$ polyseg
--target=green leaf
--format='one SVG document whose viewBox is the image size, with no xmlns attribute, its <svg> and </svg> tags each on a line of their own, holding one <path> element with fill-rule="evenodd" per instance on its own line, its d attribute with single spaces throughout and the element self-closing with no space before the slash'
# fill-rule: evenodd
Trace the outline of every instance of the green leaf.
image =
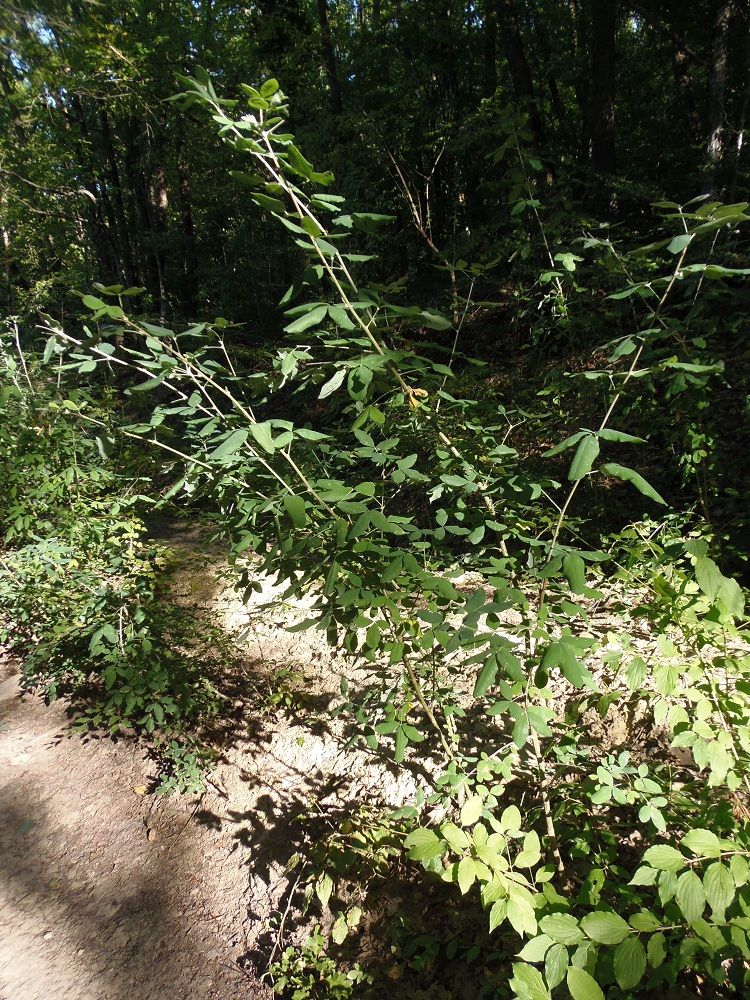
<svg viewBox="0 0 750 1000">
<path fill-rule="evenodd" d="M 405 838 L 404 845 L 407 849 L 412 860 L 421 861 L 426 861 L 441 855 L 443 850 L 443 843 L 433 830 L 425 828 L 418 828 Z"/>
<path fill-rule="evenodd" d="M 686 861 L 683 855 L 676 849 L 668 845 L 655 845 L 647 850 L 644 855 L 643 860 L 654 868 L 661 871 L 674 872 L 682 870 L 686 865 Z"/>
<path fill-rule="evenodd" d="M 266 421 L 261 423 L 251 424 L 249 428 L 250 433 L 257 443 L 268 453 L 274 454 L 275 448 L 272 436 L 270 423 Z"/>
<path fill-rule="evenodd" d="M 702 592 L 713 602 L 716 598 L 724 577 L 716 563 L 705 555 L 696 560 L 695 567 L 695 572 L 696 580 Z"/>
<path fill-rule="evenodd" d="M 308 329 L 319 324 L 328 314 L 328 305 L 320 305 L 312 308 L 284 328 L 287 333 L 293 334 L 303 332 Z"/>
<path fill-rule="evenodd" d="M 510 805 L 504 809 L 500 817 L 499 823 L 500 829 L 504 832 L 514 833 L 520 830 L 521 824 L 521 815 L 518 807 L 514 805 Z"/>
<path fill-rule="evenodd" d="M 675 255 L 680 253 L 686 249 L 692 241 L 695 235 L 691 233 L 686 233 L 675 236 L 669 243 L 666 249 L 671 253 Z"/>
<path fill-rule="evenodd" d="M 464 894 L 469 890 L 476 880 L 477 872 L 474 860 L 470 857 L 466 856 L 459 861 L 457 872 L 457 880 L 461 893 Z"/>
<path fill-rule="evenodd" d="M 498 668 L 497 659 L 491 655 L 482 667 L 476 681 L 473 693 L 473 698 L 481 698 L 494 683 Z"/>
<path fill-rule="evenodd" d="M 322 906 L 326 908 L 330 899 L 333 887 L 333 882 L 329 874 L 325 873 L 316 881 L 315 892 Z"/>
<path fill-rule="evenodd" d="M 634 470 L 620 465 L 616 463 L 606 463 L 601 466 L 600 471 L 606 475 L 610 475 L 623 481 L 631 483 L 641 494 L 658 503 L 667 506 L 666 502 L 656 490 L 638 473 Z"/>
<path fill-rule="evenodd" d="M 423 310 L 420 314 L 422 324 L 430 329 L 437 330 L 445 330 L 452 329 L 452 323 L 442 315 L 431 311 Z"/>
<path fill-rule="evenodd" d="M 735 894 L 735 884 L 729 869 L 722 863 L 717 861 L 710 865 L 704 874 L 703 883 L 706 900 L 716 914 L 723 916 L 724 912 L 733 902 Z"/>
<path fill-rule="evenodd" d="M 576 553 L 568 553 L 563 560 L 563 571 L 572 592 L 580 595 L 585 593 L 585 564 L 581 556 Z"/>
<path fill-rule="evenodd" d="M 691 870 L 681 875 L 677 882 L 675 898 L 678 905 L 688 923 L 692 923 L 702 915 L 706 901 L 706 897 L 703 884 L 697 874 Z"/>
<path fill-rule="evenodd" d="M 721 856 L 721 844 L 719 838 L 716 834 L 709 830 L 701 828 L 696 828 L 689 831 L 681 840 L 681 845 L 689 850 L 698 857 L 709 858 L 715 858 Z"/>
<path fill-rule="evenodd" d="M 283 201 L 278 198 L 273 197 L 257 192 L 253 191 L 251 195 L 252 200 L 262 208 L 278 215 L 283 215 L 285 212 L 285 206 Z"/>
<path fill-rule="evenodd" d="M 565 977 L 569 962 L 569 955 L 567 947 L 560 943 L 556 943 L 548 951 L 545 958 L 545 978 L 550 991 L 562 982 Z"/>
<path fill-rule="evenodd" d="M 291 494 L 285 494 L 282 499 L 282 502 L 295 527 L 302 528 L 307 524 L 306 506 L 304 501 L 301 497 Z"/>
<path fill-rule="evenodd" d="M 541 665 L 544 669 L 552 669 L 558 665 L 567 680 L 577 688 L 587 687 L 592 690 L 596 690 L 596 686 L 588 669 L 579 661 L 571 644 L 563 640 L 551 643 L 546 649 L 542 658 Z"/>
<path fill-rule="evenodd" d="M 633 989 L 641 980 L 646 970 L 646 952 L 640 940 L 635 936 L 631 936 L 620 944 L 614 952 L 614 973 L 619 986 L 624 990 Z"/>
<path fill-rule="evenodd" d="M 247 439 L 248 433 L 247 429 L 241 428 L 233 432 L 208 455 L 208 459 L 219 459 L 230 456 L 240 450 Z"/>
<path fill-rule="evenodd" d="M 89 295 L 84 295 L 82 298 L 82 304 L 91 310 L 96 311 L 107 307 L 105 302 L 95 296 Z"/>
<path fill-rule="evenodd" d="M 587 914 L 581 920 L 581 926 L 588 937 L 600 944 L 614 945 L 624 940 L 631 932 L 629 925 L 622 917 L 615 913 L 602 911 Z"/>
<path fill-rule="evenodd" d="M 566 981 L 573 1000 L 605 1000 L 603 992 L 591 975 L 579 968 L 572 966 L 567 971 Z"/>
<path fill-rule="evenodd" d="M 558 943 L 566 945 L 575 945 L 585 939 L 576 919 L 570 914 L 557 913 L 544 916 L 540 922 L 540 930 Z"/>
<path fill-rule="evenodd" d="M 665 936 L 661 933 L 655 933 L 649 940 L 647 949 L 648 961 L 652 968 L 658 968 L 663 962 L 666 955 Z"/>
<path fill-rule="evenodd" d="M 598 438 L 609 441 L 623 443 L 646 443 L 644 438 L 634 436 L 630 434 L 612 429 L 606 428 L 598 432 Z"/>
<path fill-rule="evenodd" d="M 346 376 L 346 369 L 340 369 L 321 387 L 318 398 L 322 399 L 326 398 L 335 392 L 342 384 Z"/>
<path fill-rule="evenodd" d="M 600 446 L 598 438 L 595 434 L 587 433 L 580 441 L 569 470 L 568 477 L 569 481 L 578 481 L 592 471 L 593 464 L 600 452 Z"/>
<path fill-rule="evenodd" d="M 543 453 L 542 457 L 553 457 L 574 446 L 588 433 L 585 431 L 578 431 L 557 445 Z"/>
<path fill-rule="evenodd" d="M 545 934 L 541 934 L 527 942 L 517 956 L 526 962 L 534 963 L 543 961 L 546 953 L 553 944 L 552 939 Z"/>
<path fill-rule="evenodd" d="M 440 831 L 442 836 L 447 842 L 453 850 L 460 852 L 469 848 L 470 841 L 466 833 L 455 824 L 451 822 L 447 822 L 441 826 Z"/>
<path fill-rule="evenodd" d="M 483 808 L 483 801 L 480 795 L 475 794 L 467 798 L 460 811 L 460 822 L 462 826 L 473 826 L 480 818 Z"/>
<path fill-rule="evenodd" d="M 513 977 L 511 983 L 517 995 L 527 1000 L 550 1000 L 550 995 L 540 972 L 532 966 L 515 962 L 512 967 L 513 971 Z"/>
</svg>

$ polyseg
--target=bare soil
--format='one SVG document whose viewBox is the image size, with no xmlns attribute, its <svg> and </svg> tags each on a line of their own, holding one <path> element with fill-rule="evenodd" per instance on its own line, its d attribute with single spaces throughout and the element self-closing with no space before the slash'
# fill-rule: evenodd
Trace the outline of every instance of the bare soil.
<svg viewBox="0 0 750 1000">
<path fill-rule="evenodd" d="M 18 665 L 5 657 L 0 665 L 0 1000 L 240 1000 L 273 996 L 251 959 L 270 935 L 269 921 L 285 904 L 286 864 L 295 849 L 296 821 L 301 814 L 342 815 L 364 802 L 402 804 L 414 791 L 409 779 L 370 755 L 346 749 L 342 731 L 327 710 L 340 682 L 324 637 L 288 633 L 285 627 L 306 616 L 304 607 L 283 607 L 270 614 L 260 607 L 274 592 L 270 586 L 247 607 L 229 587 L 221 554 L 205 550 L 202 532 L 177 524 L 167 526 L 169 541 L 184 557 L 171 582 L 175 600 L 230 637 L 235 652 L 219 687 L 225 703 L 213 737 L 221 755 L 204 795 L 156 796 L 156 766 L 145 747 L 135 739 L 70 736 L 70 708 L 63 700 L 47 705 L 41 696 L 20 693 Z M 290 689 L 321 722 L 316 726 L 296 724 L 293 714 L 262 703 L 271 677 L 277 670 L 290 671 Z"/>
</svg>

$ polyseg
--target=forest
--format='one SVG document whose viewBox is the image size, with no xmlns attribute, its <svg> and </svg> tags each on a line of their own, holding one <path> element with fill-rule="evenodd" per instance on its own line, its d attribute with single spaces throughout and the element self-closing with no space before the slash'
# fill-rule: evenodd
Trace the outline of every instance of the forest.
<svg viewBox="0 0 750 1000">
<path fill-rule="evenodd" d="M 746 604 L 750 542 L 750 5 L 746 0 L 9 0 L 0 7 L 0 990 L 2 1000 L 219 1000 L 280 997 L 284 1000 L 595 1000 L 750 996 L 750 640 Z"/>
</svg>

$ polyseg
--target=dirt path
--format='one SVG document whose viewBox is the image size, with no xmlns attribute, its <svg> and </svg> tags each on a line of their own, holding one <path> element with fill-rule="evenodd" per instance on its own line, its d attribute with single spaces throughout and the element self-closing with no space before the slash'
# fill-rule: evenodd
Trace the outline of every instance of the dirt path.
<svg viewBox="0 0 750 1000">
<path fill-rule="evenodd" d="M 171 539 L 189 558 L 174 582 L 178 601 L 230 631 L 249 625 L 242 676 L 235 677 L 218 735 L 222 756 L 204 796 L 154 796 L 155 766 L 142 747 L 130 740 L 68 738 L 69 721 L 62 701 L 47 707 L 39 697 L 19 695 L 17 666 L 5 659 L 0 666 L 0 1000 L 240 1000 L 272 996 L 249 961 L 288 885 L 283 868 L 295 849 L 296 818 L 309 810 L 340 815 L 363 801 L 403 802 L 412 789 L 372 758 L 342 749 L 341 734 L 326 722 L 325 710 L 339 684 L 324 641 L 283 631 L 285 625 L 304 616 L 303 607 L 255 617 L 220 581 L 221 561 L 215 557 L 197 573 L 192 559 L 200 547 L 200 534 L 177 526 Z M 258 715 L 258 683 L 280 666 L 300 673 L 307 703 L 317 708 L 322 720 L 314 733 L 272 712 Z"/>
</svg>

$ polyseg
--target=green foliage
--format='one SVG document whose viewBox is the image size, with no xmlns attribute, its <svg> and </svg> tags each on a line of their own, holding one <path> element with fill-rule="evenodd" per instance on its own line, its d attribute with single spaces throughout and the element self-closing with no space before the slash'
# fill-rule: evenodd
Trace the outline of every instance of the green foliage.
<svg viewBox="0 0 750 1000">
<path fill-rule="evenodd" d="M 168 555 L 162 546 L 147 541 L 140 514 L 152 501 L 134 491 L 139 481 L 122 479 L 101 456 L 102 440 L 70 416 L 83 411 L 96 428 L 109 428 L 116 418 L 110 392 L 98 400 L 88 392 L 75 389 L 68 400 L 61 399 L 56 382 L 49 382 L 35 372 L 36 359 L 29 355 L 22 364 L 6 349 L 3 372 L 3 420 L 0 432 L 0 461 L 5 488 L 1 511 L 5 545 L 0 571 L 0 635 L 5 645 L 21 654 L 26 685 L 42 687 L 49 698 L 71 691 L 80 698 L 80 725 L 106 726 L 112 733 L 122 729 L 169 730 L 215 707 L 215 696 L 198 661 L 185 655 L 193 629 L 186 616 L 163 601 L 157 585 Z"/>
<path fill-rule="evenodd" d="M 283 951 L 278 961 L 272 964 L 269 971 L 276 994 L 287 996 L 293 1000 L 346 1000 L 357 995 L 357 990 L 361 985 L 373 981 L 357 964 L 347 971 L 342 970 L 336 962 L 325 951 L 325 939 L 319 927 L 315 927 L 310 935 L 298 950 L 290 946 Z"/>
<path fill-rule="evenodd" d="M 76 427 L 96 426 L 105 453 L 124 438 L 148 441 L 166 457 L 176 500 L 201 495 L 219 512 L 221 531 L 232 547 L 240 590 L 250 592 L 260 570 L 286 583 L 282 597 L 305 597 L 311 616 L 295 629 L 324 629 L 330 644 L 372 669 L 366 687 L 344 676 L 339 710 L 349 718 L 352 744 L 391 754 L 398 766 L 424 765 L 416 798 L 385 825 L 375 816 L 311 851 L 300 879 L 308 906 L 336 907 L 331 936 L 340 945 L 362 917 L 336 899 L 337 882 L 353 863 L 387 868 L 397 850 L 428 882 L 454 888 L 456 901 L 484 912 L 488 934 L 502 939 L 506 984 L 523 1000 L 568 992 L 577 1000 L 685 985 L 693 975 L 725 987 L 725 963 L 747 958 L 747 829 L 733 807 L 748 784 L 745 610 L 742 589 L 722 568 L 706 525 L 700 533 L 669 512 L 654 527 L 637 518 L 608 546 L 596 521 L 570 517 L 575 502 L 616 488 L 655 517 L 667 500 L 640 471 L 610 459 L 621 455 L 642 468 L 650 429 L 632 415 L 663 386 L 702 412 L 722 365 L 689 349 L 685 323 L 711 294 L 707 286 L 740 278 L 745 269 L 694 258 L 747 221 L 746 206 L 710 203 L 669 207 L 663 237 L 628 249 L 604 234 L 583 236 L 575 249 L 550 247 L 540 199 L 517 190 L 512 212 L 530 219 L 554 267 L 535 302 L 549 323 L 585 322 L 591 287 L 604 289 L 606 339 L 578 381 L 595 389 L 598 416 L 546 452 L 545 460 L 564 455 L 563 485 L 507 442 L 527 411 L 488 410 L 446 389 L 462 358 L 426 338 L 453 325 L 435 310 L 403 303 L 403 283 L 377 284 L 359 276 L 369 257 L 359 239 L 390 221 L 381 213 L 348 212 L 341 196 L 330 194 L 333 177 L 312 167 L 287 129 L 287 101 L 275 80 L 243 89 L 241 102 L 218 96 L 206 72 L 183 78 L 178 104 L 208 114 L 233 156 L 251 164 L 236 177 L 244 196 L 285 231 L 305 259 L 305 268 L 282 299 L 287 337 L 269 373 L 238 369 L 224 341 L 225 320 L 170 329 L 124 311 L 125 288 L 82 298 L 92 317 L 81 335 L 49 319 L 46 357 L 74 376 L 103 377 L 116 364 L 130 373 L 129 398 L 141 420 L 113 429 L 72 392 L 54 405 Z M 276 990 L 292 997 L 350 995 L 365 973 L 339 971 L 317 929 L 301 949 L 287 948 L 273 968 Z M 638 710 L 659 741 L 659 754 L 616 753 L 592 727 L 614 709 L 630 720 Z M 126 654 L 112 607 L 88 644 L 103 663 Z M 523 124 L 511 119 L 499 157 L 516 152 L 526 189 Z M 605 598 L 617 613 L 608 633 L 594 619 Z M 143 726 L 165 698 L 142 694 Z M 689 761 L 675 764 L 670 752 L 688 749 Z M 706 507 L 712 490 L 701 478 L 700 497 Z M 124 604 L 127 627 L 138 624 L 129 604 Z M 241 557 L 250 551 L 259 556 L 251 570 Z M 175 689 L 170 673 L 157 690 Z"/>
</svg>

